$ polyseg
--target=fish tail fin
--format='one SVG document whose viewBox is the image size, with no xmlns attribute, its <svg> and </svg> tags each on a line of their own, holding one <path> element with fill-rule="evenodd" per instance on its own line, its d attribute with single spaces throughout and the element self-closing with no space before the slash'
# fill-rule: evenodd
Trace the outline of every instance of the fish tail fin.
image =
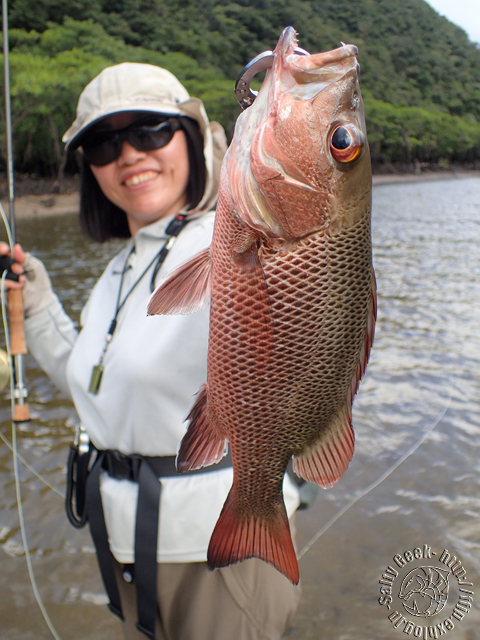
<svg viewBox="0 0 480 640">
<path fill-rule="evenodd" d="M 188 429 L 181 442 L 176 462 L 178 471 L 182 473 L 218 463 L 226 454 L 228 449 L 227 440 L 219 436 L 208 414 L 208 385 L 203 385 L 198 394 L 195 402 L 187 418 L 190 422 Z"/>
<path fill-rule="evenodd" d="M 282 498 L 275 504 L 269 517 L 246 515 L 240 510 L 235 494 L 235 490 L 232 486 L 210 540 L 208 551 L 208 564 L 210 569 L 224 567 L 254 557 L 258 558 L 270 564 L 284 575 L 295 585 L 299 583 L 299 572 L 297 559 L 290 533 L 288 518 Z"/>
<path fill-rule="evenodd" d="M 347 401 L 341 409 L 329 428 L 323 431 L 322 437 L 318 440 L 306 451 L 302 455 L 293 457 L 293 469 L 296 474 L 308 482 L 315 483 L 325 489 L 332 487 L 336 483 L 346 470 L 354 452 L 354 435 L 351 423 L 351 404 Z"/>
</svg>

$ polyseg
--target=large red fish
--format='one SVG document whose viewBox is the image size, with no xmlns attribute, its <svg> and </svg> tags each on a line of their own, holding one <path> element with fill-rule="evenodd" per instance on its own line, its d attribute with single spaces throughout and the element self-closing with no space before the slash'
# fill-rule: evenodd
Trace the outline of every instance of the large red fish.
<svg viewBox="0 0 480 640">
<path fill-rule="evenodd" d="M 282 494 L 282 481 L 291 457 L 296 474 L 327 489 L 336 483 L 347 467 L 355 450 L 351 419 L 352 402 L 367 363 L 373 338 L 376 310 L 375 284 L 371 251 L 371 168 L 358 75 L 357 49 L 351 44 L 317 55 L 297 55 L 295 32 L 291 27 L 283 31 L 274 53 L 274 62 L 253 105 L 238 117 L 234 138 L 224 162 L 212 245 L 174 273 L 151 298 L 148 313 L 188 313 L 211 301 L 207 382 L 200 392 L 189 416 L 190 424 L 179 451 L 177 465 L 180 472 L 217 463 L 231 446 L 235 480 L 210 540 L 208 563 L 214 569 L 252 557 L 262 558 L 298 584 L 298 568 Z"/>
</svg>

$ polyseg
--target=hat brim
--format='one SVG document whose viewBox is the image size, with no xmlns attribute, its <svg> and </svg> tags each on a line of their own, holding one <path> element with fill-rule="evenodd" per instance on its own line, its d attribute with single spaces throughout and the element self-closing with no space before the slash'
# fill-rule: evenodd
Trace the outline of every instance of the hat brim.
<svg viewBox="0 0 480 640">
<path fill-rule="evenodd" d="M 208 119 L 204 110 L 203 103 L 198 98 L 190 98 L 176 105 L 169 105 L 164 102 L 158 102 L 150 101 L 146 104 L 134 104 L 124 105 L 120 108 L 111 107 L 107 110 L 94 114 L 86 121 L 79 125 L 76 120 L 64 135 L 63 140 L 66 144 L 66 150 L 71 151 L 81 146 L 83 138 L 101 121 L 111 116 L 121 113 L 133 112 L 136 113 L 152 113 L 170 116 L 186 116 L 191 118 L 198 122 L 202 135 L 204 135 L 208 124 Z"/>
</svg>

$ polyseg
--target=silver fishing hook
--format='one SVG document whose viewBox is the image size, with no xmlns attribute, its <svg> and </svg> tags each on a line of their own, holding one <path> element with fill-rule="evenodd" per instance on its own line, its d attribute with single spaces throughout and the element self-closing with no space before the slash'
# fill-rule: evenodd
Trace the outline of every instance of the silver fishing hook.
<svg viewBox="0 0 480 640">
<path fill-rule="evenodd" d="M 243 110 L 252 105 L 258 94 L 258 92 L 250 88 L 250 84 L 253 78 L 258 73 L 269 69 L 273 66 L 274 54 L 271 50 L 261 53 L 248 63 L 238 77 L 235 86 L 235 94 L 238 102 Z M 294 53 L 298 55 L 310 55 L 309 52 L 298 47 L 294 49 Z"/>
</svg>

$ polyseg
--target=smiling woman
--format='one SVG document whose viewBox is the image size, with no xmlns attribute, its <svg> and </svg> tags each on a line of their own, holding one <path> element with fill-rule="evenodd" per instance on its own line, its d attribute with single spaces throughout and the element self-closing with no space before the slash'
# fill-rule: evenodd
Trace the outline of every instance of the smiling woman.
<svg viewBox="0 0 480 640">
<path fill-rule="evenodd" d="M 218 123 L 209 123 L 202 102 L 190 97 L 182 85 L 168 71 L 149 65 L 134 65 L 127 63 L 106 70 L 96 77 L 80 97 L 76 120 L 64 136 L 69 152 L 80 147 L 82 172 L 80 217 L 82 226 L 87 235 L 100 242 L 116 237 L 129 237 L 144 225 L 183 209 L 191 211 L 197 209 L 208 210 L 215 201 L 218 175 L 213 175 L 209 165 L 214 163 L 217 173 L 224 151 L 225 143 L 223 130 Z M 92 111 L 92 92 L 96 92 L 97 103 Z M 137 73 L 141 69 L 140 77 L 130 77 L 128 73 Z M 161 100 L 162 91 L 167 99 Z"/>
<path fill-rule="evenodd" d="M 147 317 L 146 304 L 159 279 L 210 245 L 221 161 L 227 147 L 222 127 L 208 119 L 201 101 L 192 97 L 170 72 L 150 65 L 125 63 L 106 69 L 86 87 L 79 99 L 76 119 L 64 137 L 68 151 L 80 150 L 82 166 L 80 221 L 87 236 L 102 243 L 112 238 L 126 238 L 126 246 L 109 264 L 92 291 L 81 316 L 82 330 L 78 333 L 51 288 L 43 263 L 15 246 L 14 258 L 26 270 L 21 283 L 8 286 L 24 288 L 26 340 L 31 353 L 57 386 L 72 398 L 90 443 L 87 454 L 72 454 L 67 514 L 75 527 L 88 521 L 111 610 L 122 619 L 125 639 L 139 640 L 145 636 L 159 640 L 279 639 L 292 617 L 299 598 L 298 590 L 282 575 L 258 559 L 211 573 L 206 564 L 207 545 L 232 481 L 231 457 L 210 468 L 180 476 L 175 467 L 175 456 L 185 429 L 183 422 L 196 390 L 205 382 L 209 316 L 207 308 L 192 315 Z M 286 503 L 290 515 L 298 505 L 298 491 L 286 480 Z"/>
</svg>

